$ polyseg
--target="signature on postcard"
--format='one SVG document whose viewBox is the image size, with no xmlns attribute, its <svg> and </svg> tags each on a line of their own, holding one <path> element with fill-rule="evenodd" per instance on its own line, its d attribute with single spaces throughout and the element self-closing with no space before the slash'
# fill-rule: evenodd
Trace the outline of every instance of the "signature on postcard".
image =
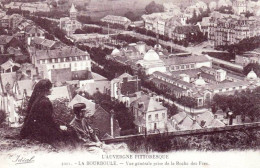
<svg viewBox="0 0 260 168">
<path fill-rule="evenodd" d="M 29 156 L 14 155 L 9 155 L 9 157 L 13 163 L 17 164 L 15 165 L 20 164 L 26 164 L 33 163 L 35 160 L 34 161 L 35 157 L 36 156 L 31 156 L 27 157 Z"/>
</svg>

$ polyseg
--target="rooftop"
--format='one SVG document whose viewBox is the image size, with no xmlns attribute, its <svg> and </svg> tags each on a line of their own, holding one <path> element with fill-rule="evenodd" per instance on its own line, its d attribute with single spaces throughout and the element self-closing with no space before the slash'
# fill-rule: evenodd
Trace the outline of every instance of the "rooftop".
<svg viewBox="0 0 260 168">
<path fill-rule="evenodd" d="M 57 49 L 51 50 L 37 50 L 33 53 L 31 54 L 35 55 L 37 60 L 45 59 L 60 58 L 73 57 L 80 56 L 84 56 L 89 55 L 88 53 L 81 50 L 76 47 L 65 46 Z"/>
<path fill-rule="evenodd" d="M 183 64 L 196 63 L 205 62 L 209 62 L 211 61 L 210 58 L 204 55 L 191 55 L 187 56 L 175 56 L 164 59 L 162 59 L 165 63 L 165 64 L 169 66 L 172 65 L 179 65 Z"/>
</svg>

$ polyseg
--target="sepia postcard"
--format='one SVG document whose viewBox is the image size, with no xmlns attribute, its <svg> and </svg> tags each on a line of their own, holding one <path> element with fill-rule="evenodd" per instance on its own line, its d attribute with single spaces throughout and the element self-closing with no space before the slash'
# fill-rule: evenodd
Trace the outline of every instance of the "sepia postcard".
<svg viewBox="0 0 260 168">
<path fill-rule="evenodd" d="M 134 167 L 149 168 L 153 167 L 172 168 L 259 168 L 260 162 L 260 0 L 0 0 L 0 168 L 73 168 Z"/>
</svg>

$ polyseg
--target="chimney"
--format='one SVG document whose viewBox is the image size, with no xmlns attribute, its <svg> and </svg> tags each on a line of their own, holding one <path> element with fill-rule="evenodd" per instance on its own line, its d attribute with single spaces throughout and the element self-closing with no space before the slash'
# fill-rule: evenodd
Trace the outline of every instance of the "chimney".
<svg viewBox="0 0 260 168">
<path fill-rule="evenodd" d="M 110 112 L 111 116 L 110 119 L 110 123 L 111 135 L 111 137 L 115 138 L 114 137 L 114 112 L 112 109 Z"/>
<path fill-rule="evenodd" d="M 201 76 L 201 72 L 198 72 L 197 75 L 198 80 Z"/>
<path fill-rule="evenodd" d="M 214 115 L 214 119 L 217 119 L 219 117 L 216 115 Z"/>
</svg>

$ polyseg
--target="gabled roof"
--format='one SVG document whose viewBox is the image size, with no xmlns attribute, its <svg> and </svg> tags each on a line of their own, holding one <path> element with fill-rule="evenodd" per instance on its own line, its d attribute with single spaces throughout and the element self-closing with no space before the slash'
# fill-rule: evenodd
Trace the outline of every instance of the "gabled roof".
<svg viewBox="0 0 260 168">
<path fill-rule="evenodd" d="M 178 124 L 188 115 L 184 112 L 180 112 L 171 117 L 177 124 Z"/>
<path fill-rule="evenodd" d="M 40 37 L 35 37 L 33 40 L 33 42 L 39 45 L 40 45 L 50 48 L 57 42 L 55 41 L 46 39 L 38 38 Z"/>
<path fill-rule="evenodd" d="M 25 31 L 29 34 L 33 34 L 40 33 L 44 33 L 44 31 L 39 28 L 35 26 L 33 26 L 31 27 Z"/>
<path fill-rule="evenodd" d="M 214 119 L 209 123 L 208 127 L 223 127 L 226 125 L 218 119 Z"/>
<path fill-rule="evenodd" d="M 37 50 L 31 54 L 35 55 L 37 60 L 45 59 L 60 58 L 70 57 L 83 56 L 89 56 L 89 54 L 88 53 L 81 50 L 76 47 L 69 46 L 65 46 L 60 48 L 51 50 Z"/>
<path fill-rule="evenodd" d="M 201 129 L 201 126 L 193 119 L 188 116 L 186 116 L 178 125 L 178 127 L 182 130 L 188 130 Z"/>
<path fill-rule="evenodd" d="M 107 81 L 108 79 L 106 77 L 102 76 L 99 74 L 92 72 L 91 71 L 92 76 L 95 81 L 103 81 L 103 80 Z"/>
<path fill-rule="evenodd" d="M 174 56 L 166 59 L 162 59 L 166 65 L 170 66 L 171 65 L 176 65 L 187 64 L 192 63 L 196 64 L 194 63 L 205 62 L 209 62 L 211 61 L 210 58 L 204 55 L 191 55 L 189 56 Z"/>
<path fill-rule="evenodd" d="M 13 36 L 5 35 L 1 35 L 0 38 L 0 45 L 5 45 L 9 43 L 14 37 Z"/>
<path fill-rule="evenodd" d="M 127 73 L 123 73 L 123 74 L 119 76 L 116 78 L 114 79 L 119 79 L 123 80 L 123 78 L 129 78 L 133 77 L 133 76 Z"/>
<path fill-rule="evenodd" d="M 10 59 L 4 63 L 0 66 L 2 68 L 0 69 L 6 70 L 11 68 L 15 66 L 20 67 L 20 64 L 16 63 L 14 63 L 12 59 Z"/>
<path fill-rule="evenodd" d="M 208 126 L 212 121 L 214 119 L 214 115 L 210 112 L 204 112 L 204 113 L 197 115 L 196 120 L 200 125 L 202 121 L 205 121 L 205 125 L 203 126 Z"/>
</svg>

